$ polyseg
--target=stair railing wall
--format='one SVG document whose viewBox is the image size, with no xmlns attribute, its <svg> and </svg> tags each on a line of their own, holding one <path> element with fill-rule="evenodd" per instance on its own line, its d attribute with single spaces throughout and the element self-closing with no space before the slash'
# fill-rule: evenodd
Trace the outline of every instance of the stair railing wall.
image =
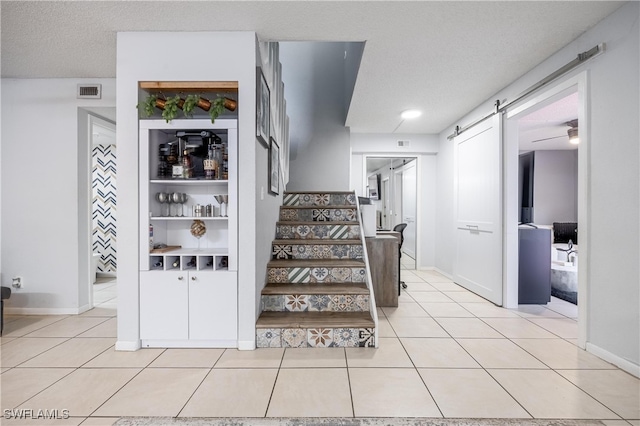
<svg viewBox="0 0 640 426">
<path fill-rule="evenodd" d="M 363 250 L 363 259 L 365 263 L 366 277 L 366 283 L 369 293 L 370 312 L 375 325 L 374 333 L 375 343 L 375 348 L 379 348 L 379 340 L 378 336 L 379 332 L 379 325 L 376 304 L 372 281 L 365 237 L 363 217 L 358 197 L 354 190 L 354 193 L 356 200 L 357 213 L 360 224 L 360 237 Z"/>
</svg>

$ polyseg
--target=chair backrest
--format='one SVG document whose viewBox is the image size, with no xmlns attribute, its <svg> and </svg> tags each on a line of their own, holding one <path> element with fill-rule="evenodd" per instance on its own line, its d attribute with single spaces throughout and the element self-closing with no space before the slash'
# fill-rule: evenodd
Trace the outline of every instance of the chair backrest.
<svg viewBox="0 0 640 426">
<path fill-rule="evenodd" d="M 401 234 L 400 247 L 402 247 L 402 244 L 404 240 L 403 232 L 407 225 L 406 223 L 402 223 L 397 225 L 393 228 L 393 231 L 398 232 Z"/>
</svg>

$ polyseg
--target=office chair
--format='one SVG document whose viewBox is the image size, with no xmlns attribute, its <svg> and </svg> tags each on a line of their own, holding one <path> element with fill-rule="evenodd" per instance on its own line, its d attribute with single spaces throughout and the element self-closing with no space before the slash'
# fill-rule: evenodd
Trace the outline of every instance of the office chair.
<svg viewBox="0 0 640 426">
<path fill-rule="evenodd" d="M 402 255 L 402 250 L 401 250 L 404 239 L 403 232 L 407 225 L 406 223 L 402 223 L 397 225 L 393 228 L 393 231 L 398 232 L 399 232 L 401 236 L 400 240 L 399 249 L 399 260 Z M 400 285 L 398 291 L 400 296 L 401 292 L 401 288 L 406 290 L 407 286 L 407 285 L 404 281 L 400 281 L 399 283 Z M 401 269 L 399 264 L 399 275 L 400 273 L 400 269 Z"/>
</svg>

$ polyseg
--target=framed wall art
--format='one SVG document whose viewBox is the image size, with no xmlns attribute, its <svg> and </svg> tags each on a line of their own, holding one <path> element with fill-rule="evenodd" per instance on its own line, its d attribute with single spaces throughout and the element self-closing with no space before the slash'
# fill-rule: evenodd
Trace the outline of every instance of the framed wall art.
<svg viewBox="0 0 640 426">
<path fill-rule="evenodd" d="M 275 194 L 279 194 L 279 188 L 280 180 L 279 182 L 280 170 L 280 160 L 279 147 L 274 138 L 270 138 L 269 159 L 269 189 L 270 193 Z"/>
<path fill-rule="evenodd" d="M 256 71 L 257 76 L 256 111 L 256 136 L 265 147 L 269 148 L 270 128 L 270 91 L 261 68 L 259 66 Z"/>
</svg>

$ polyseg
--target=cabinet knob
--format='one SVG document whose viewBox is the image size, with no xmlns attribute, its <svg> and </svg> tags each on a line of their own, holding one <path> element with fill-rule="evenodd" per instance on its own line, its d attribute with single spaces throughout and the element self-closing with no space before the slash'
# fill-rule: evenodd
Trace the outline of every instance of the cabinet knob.
<svg viewBox="0 0 640 426">
<path fill-rule="evenodd" d="M 191 276 L 191 280 L 194 281 L 198 280 L 197 279 L 197 277 L 195 276 Z"/>
<path fill-rule="evenodd" d="M 183 276 L 179 276 L 178 279 L 180 281 L 181 281 L 185 278 Z"/>
</svg>

